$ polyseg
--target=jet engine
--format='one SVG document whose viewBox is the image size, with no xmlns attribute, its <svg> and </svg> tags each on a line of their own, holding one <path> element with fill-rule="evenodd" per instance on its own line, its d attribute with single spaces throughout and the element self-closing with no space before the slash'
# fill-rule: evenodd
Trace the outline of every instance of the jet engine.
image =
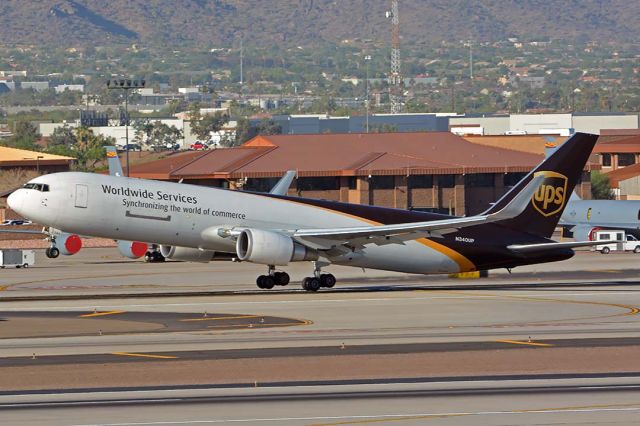
<svg viewBox="0 0 640 426">
<path fill-rule="evenodd" d="M 117 244 L 119 252 L 125 257 L 132 259 L 137 259 L 145 255 L 148 249 L 148 245 L 149 244 L 135 241 L 118 240 Z"/>
<path fill-rule="evenodd" d="M 211 250 L 203 250 L 195 248 L 160 245 L 160 252 L 165 258 L 184 261 L 206 263 L 214 259 L 216 252 Z"/>
<path fill-rule="evenodd" d="M 239 260 L 268 265 L 286 265 L 292 261 L 305 261 L 318 259 L 318 253 L 296 242 L 290 237 L 276 232 L 254 229 L 244 229 L 237 238 L 236 247 L 236 252 Z"/>
<path fill-rule="evenodd" d="M 73 255 L 77 253 L 81 250 L 82 246 L 82 241 L 80 237 L 75 234 L 62 233 L 55 237 L 55 245 L 61 254 L 66 255 Z M 56 255 L 51 257 L 57 257 Z"/>
</svg>

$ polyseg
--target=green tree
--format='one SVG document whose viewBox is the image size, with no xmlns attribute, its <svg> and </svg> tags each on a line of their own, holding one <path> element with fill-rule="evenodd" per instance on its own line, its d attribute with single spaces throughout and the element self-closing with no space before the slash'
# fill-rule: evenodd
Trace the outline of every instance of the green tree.
<svg viewBox="0 0 640 426">
<path fill-rule="evenodd" d="M 211 134 L 219 131 L 229 120 L 229 116 L 220 111 L 215 112 L 213 115 L 207 114 L 203 116 L 200 112 L 200 103 L 194 103 L 189 113 L 192 133 L 197 136 L 199 140 L 206 141 L 211 140 Z"/>
<path fill-rule="evenodd" d="M 77 142 L 76 136 L 73 129 L 66 125 L 64 125 L 55 129 L 50 137 L 50 146 L 65 146 L 69 147 L 75 145 Z"/>
<path fill-rule="evenodd" d="M 601 173 L 597 171 L 591 171 L 591 191 L 593 199 L 614 199 L 614 195 L 610 185 L 609 179 L 606 175 Z"/>
<path fill-rule="evenodd" d="M 155 150 L 161 150 L 166 148 L 166 147 L 175 145 L 178 139 L 183 137 L 182 131 L 173 126 L 170 126 L 164 123 L 157 122 L 153 125 L 153 129 L 148 140 L 148 144 Z"/>
<path fill-rule="evenodd" d="M 133 127 L 135 132 L 134 141 L 140 144 L 146 144 L 150 138 L 154 128 L 154 124 L 149 119 L 143 118 L 145 119 L 136 119 L 133 123 Z"/>
<path fill-rule="evenodd" d="M 15 123 L 15 129 L 14 134 L 9 143 L 13 147 L 21 149 L 34 150 L 39 150 L 39 147 L 35 143 L 40 136 L 37 127 L 29 121 L 19 121 Z"/>
</svg>

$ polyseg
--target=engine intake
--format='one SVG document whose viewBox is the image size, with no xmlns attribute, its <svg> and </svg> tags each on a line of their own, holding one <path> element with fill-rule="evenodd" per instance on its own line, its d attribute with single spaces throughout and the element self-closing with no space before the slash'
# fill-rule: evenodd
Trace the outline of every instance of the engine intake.
<svg viewBox="0 0 640 426">
<path fill-rule="evenodd" d="M 236 252 L 239 260 L 262 264 L 283 266 L 293 261 L 306 261 L 318 259 L 318 252 L 296 242 L 290 237 L 276 232 L 254 229 L 244 229 L 237 238 L 236 247 Z"/>
</svg>

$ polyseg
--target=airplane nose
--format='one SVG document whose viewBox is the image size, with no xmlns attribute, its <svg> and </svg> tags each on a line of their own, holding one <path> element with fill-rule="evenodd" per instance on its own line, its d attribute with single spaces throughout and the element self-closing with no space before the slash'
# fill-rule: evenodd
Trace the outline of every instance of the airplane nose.
<svg viewBox="0 0 640 426">
<path fill-rule="evenodd" d="M 20 208 L 21 210 L 24 200 L 24 196 L 23 191 L 19 189 L 10 194 L 8 198 L 7 199 L 7 203 L 10 208 L 14 211 L 20 213 Z"/>
</svg>

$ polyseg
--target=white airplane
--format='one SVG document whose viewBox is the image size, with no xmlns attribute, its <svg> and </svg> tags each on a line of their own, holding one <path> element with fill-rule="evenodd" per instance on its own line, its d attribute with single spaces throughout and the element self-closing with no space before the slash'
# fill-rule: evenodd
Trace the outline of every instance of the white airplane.
<svg viewBox="0 0 640 426">
<path fill-rule="evenodd" d="M 596 135 L 578 133 L 539 165 L 482 215 L 467 217 L 460 217 L 270 194 L 244 192 L 182 184 L 76 172 L 58 173 L 37 177 L 9 196 L 8 205 L 23 216 L 39 223 L 78 234 L 122 240 L 158 243 L 169 258 L 190 261 L 208 262 L 220 253 L 236 255 L 237 260 L 267 265 L 267 274 L 258 276 L 257 283 L 260 289 L 289 284 L 289 274 L 275 269 L 297 261 L 313 261 L 313 274 L 302 281 L 303 288 L 310 291 L 335 285 L 335 276 L 321 273 L 322 268 L 331 264 L 414 273 L 452 273 L 497 268 L 511 268 L 521 265 L 563 260 L 574 256 L 571 248 L 590 245 L 594 242 L 556 242 L 550 239 L 566 204 L 566 195 L 572 192 L 597 139 Z"/>
</svg>

